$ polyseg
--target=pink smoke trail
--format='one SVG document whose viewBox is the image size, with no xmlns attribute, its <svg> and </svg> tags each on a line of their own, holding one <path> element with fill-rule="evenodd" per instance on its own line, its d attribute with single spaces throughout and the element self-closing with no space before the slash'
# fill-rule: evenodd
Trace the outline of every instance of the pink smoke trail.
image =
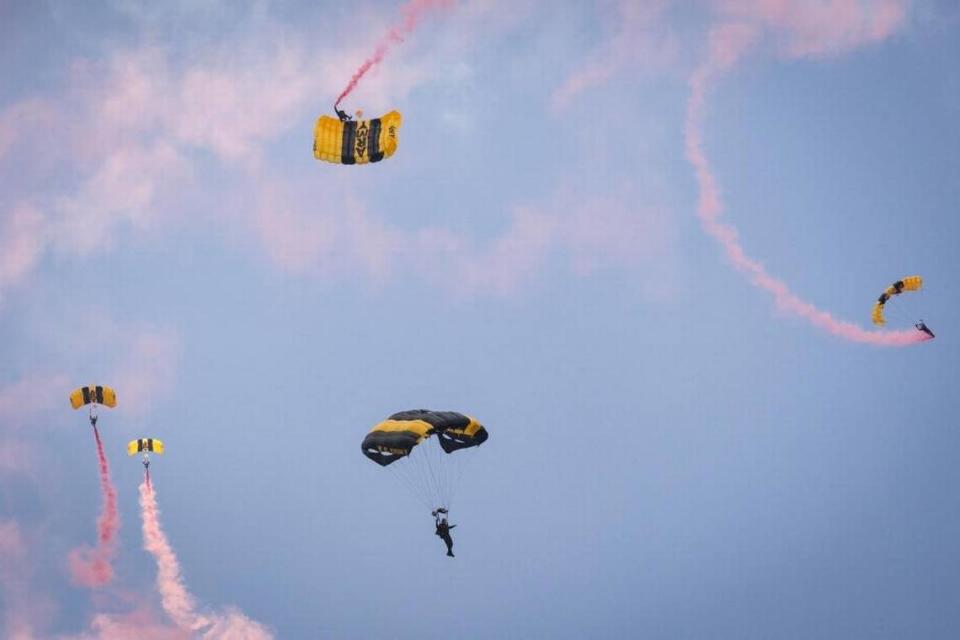
<svg viewBox="0 0 960 640">
<path fill-rule="evenodd" d="M 186 588 L 182 576 L 179 562 L 159 522 L 159 512 L 148 470 L 139 489 L 144 547 L 155 559 L 158 571 L 156 582 L 164 611 L 168 614 L 176 626 L 196 637 L 212 640 L 228 639 L 249 640 L 272 640 L 272 634 L 261 625 L 233 609 L 224 614 L 198 614 L 196 601 Z"/>
<path fill-rule="evenodd" d="M 178 560 L 159 523 L 156 498 L 148 475 L 139 487 L 140 503 L 142 514 L 142 528 L 144 547 L 156 560 L 158 571 L 156 582 L 161 598 L 163 608 L 177 626 L 185 630 L 194 631 L 208 625 L 208 620 L 197 614 L 195 601 L 184 585 Z"/>
<path fill-rule="evenodd" d="M 699 191 L 697 210 L 703 229 L 722 246 L 728 258 L 737 270 L 746 273 L 753 285 L 771 294 L 780 310 L 802 318 L 817 327 L 846 340 L 883 346 L 904 346 L 927 341 L 929 337 L 917 330 L 886 331 L 871 331 L 849 322 L 839 320 L 793 293 L 785 283 L 769 274 L 761 263 L 747 255 L 740 243 L 736 228 L 720 220 L 724 207 L 717 183 L 703 148 L 703 126 L 706 95 L 718 77 L 733 67 L 738 59 L 755 40 L 756 34 L 753 28 L 739 24 L 729 24 L 713 28 L 710 39 L 710 52 L 706 61 L 694 72 L 689 81 L 690 95 L 688 100 L 684 130 L 686 157 L 695 170 Z"/>
<path fill-rule="evenodd" d="M 429 10 L 446 7 L 452 4 L 452 0 L 410 0 L 407 4 L 403 5 L 400 10 L 403 15 L 403 21 L 391 27 L 377 45 L 372 56 L 366 59 L 359 68 L 355 71 L 348 84 L 338 97 L 334 105 L 335 111 L 339 106 L 341 101 L 352 92 L 364 75 L 374 66 L 380 63 L 392 45 L 403 43 L 405 36 L 409 35 L 416 27 L 422 15 Z"/>
<path fill-rule="evenodd" d="M 97 450 L 101 490 L 104 502 L 102 510 L 97 522 L 98 539 L 96 548 L 83 547 L 70 552 L 68 559 L 71 573 L 75 583 L 88 587 L 99 587 L 110 583 L 113 578 L 112 562 L 115 552 L 115 541 L 120 524 L 117 503 L 116 491 L 111 481 L 109 467 L 98 430 L 95 425 L 93 428 Z"/>
</svg>

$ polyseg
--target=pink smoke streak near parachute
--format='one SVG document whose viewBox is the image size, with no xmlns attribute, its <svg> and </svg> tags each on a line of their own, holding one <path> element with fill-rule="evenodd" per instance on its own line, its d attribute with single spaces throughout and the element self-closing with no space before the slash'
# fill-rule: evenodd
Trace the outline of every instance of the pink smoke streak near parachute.
<svg viewBox="0 0 960 640">
<path fill-rule="evenodd" d="M 104 502 L 102 510 L 97 522 L 98 538 L 97 546 L 92 549 L 85 547 L 72 550 L 68 558 L 71 574 L 76 583 L 86 587 L 99 587 L 109 584 L 113 578 L 112 562 L 115 552 L 115 543 L 120 524 L 117 503 L 116 491 L 111 480 L 109 468 L 98 429 L 93 427 L 97 451 L 101 490 Z"/>
<path fill-rule="evenodd" d="M 156 582 L 161 598 L 163 608 L 177 626 L 185 630 L 194 631 L 208 624 L 207 620 L 195 612 L 195 601 L 184 585 L 178 560 L 169 543 L 159 523 L 157 505 L 154 492 L 148 476 L 144 480 L 139 489 L 142 517 L 142 528 L 144 547 L 156 560 L 158 571 Z"/>
<path fill-rule="evenodd" d="M 429 10 L 447 7 L 452 4 L 452 0 L 412 0 L 400 8 L 403 18 L 400 23 L 391 27 L 377 45 L 372 56 L 366 59 L 354 73 L 346 87 L 337 98 L 333 108 L 337 109 L 344 98 L 351 93 L 365 74 L 374 66 L 382 62 L 386 54 L 393 45 L 403 43 L 404 37 L 413 32 L 423 14 Z"/>
<path fill-rule="evenodd" d="M 690 95 L 688 100 L 684 131 L 686 157 L 695 170 L 699 193 L 697 212 L 704 230 L 722 246 L 728 258 L 737 270 L 746 273 L 753 285 L 771 294 L 780 310 L 804 319 L 814 326 L 846 340 L 883 346 L 905 346 L 926 341 L 929 337 L 917 330 L 885 331 L 871 331 L 849 322 L 839 320 L 793 293 L 785 282 L 769 274 L 761 263 L 747 255 L 740 243 L 737 229 L 721 220 L 724 207 L 716 180 L 703 147 L 703 124 L 707 93 L 717 78 L 732 67 L 747 48 L 753 44 L 756 34 L 750 26 L 738 24 L 728 24 L 712 29 L 710 40 L 710 52 L 706 61 L 694 72 L 689 81 Z"/>
<path fill-rule="evenodd" d="M 243 640 L 270 640 L 274 636 L 261 625 L 235 610 L 229 610 L 224 614 L 212 613 L 208 615 L 198 613 L 196 601 L 187 589 L 184 583 L 179 562 L 160 524 L 155 492 L 148 471 L 139 487 L 139 499 L 142 515 L 142 530 L 144 547 L 155 559 L 158 571 L 156 583 L 161 599 L 162 607 L 177 627 L 191 633 L 191 637 L 218 640 L 236 639 Z"/>
</svg>

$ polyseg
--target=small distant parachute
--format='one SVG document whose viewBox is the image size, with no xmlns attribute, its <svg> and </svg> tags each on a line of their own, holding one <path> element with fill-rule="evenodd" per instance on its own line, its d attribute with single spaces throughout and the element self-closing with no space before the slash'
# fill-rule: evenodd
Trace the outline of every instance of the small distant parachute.
<svg viewBox="0 0 960 640">
<path fill-rule="evenodd" d="M 429 508 L 449 507 L 463 471 L 465 455 L 462 450 L 478 447 L 489 438 L 486 428 L 474 418 L 452 411 L 433 411 L 420 409 L 396 413 L 374 427 L 363 440 L 361 448 L 364 455 L 381 466 L 397 471 L 399 475 Z"/>
<path fill-rule="evenodd" d="M 164 445 L 161 440 L 153 438 L 139 438 L 128 443 L 128 455 L 132 456 L 142 452 L 143 456 L 142 462 L 144 466 L 148 468 L 150 463 L 149 458 L 149 453 L 164 454 Z"/>
<path fill-rule="evenodd" d="M 917 291 L 921 289 L 922 285 L 922 278 L 918 275 L 906 277 L 893 283 L 881 294 L 874 306 L 872 312 L 872 322 L 876 325 L 881 326 L 886 324 L 886 320 L 884 316 L 884 309 L 887 302 L 894 296 L 898 296 L 904 292 Z"/>
<path fill-rule="evenodd" d="M 354 120 L 339 110 L 340 119 L 325 115 L 320 116 L 315 125 L 314 140 L 314 155 L 316 159 L 332 163 L 353 165 L 378 162 L 393 155 L 398 145 L 398 131 L 402 122 L 401 114 L 394 110 L 378 118 L 367 120 Z"/>
<path fill-rule="evenodd" d="M 128 455 L 132 456 L 142 452 L 146 452 L 160 454 L 164 454 L 164 445 L 161 440 L 152 438 L 142 438 L 133 440 L 128 443 Z"/>
<path fill-rule="evenodd" d="M 70 401 L 73 409 L 78 409 L 83 406 L 91 404 L 106 406 L 110 408 L 115 408 L 117 404 L 116 394 L 114 390 L 108 386 L 98 385 L 90 385 L 74 390 L 70 395 Z"/>
</svg>

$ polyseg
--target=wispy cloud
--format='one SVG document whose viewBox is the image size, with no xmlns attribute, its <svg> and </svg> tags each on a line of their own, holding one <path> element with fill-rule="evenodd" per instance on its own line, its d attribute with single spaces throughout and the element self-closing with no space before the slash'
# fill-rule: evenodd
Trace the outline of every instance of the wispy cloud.
<svg viewBox="0 0 960 640">
<path fill-rule="evenodd" d="M 333 213 L 324 210 L 322 204 L 312 209 L 301 204 L 312 200 L 276 183 L 262 188 L 257 223 L 266 252 L 278 267 L 294 274 L 334 278 L 364 277 L 382 284 L 393 278 L 414 275 L 460 295 L 504 295 L 516 293 L 535 281 L 551 258 L 565 258 L 572 273 L 584 277 L 601 268 L 646 268 L 656 263 L 673 264 L 671 224 L 666 208 L 647 202 L 632 189 L 602 197 L 583 196 L 564 191 L 542 205 L 513 207 L 507 227 L 493 239 L 481 240 L 437 226 L 408 230 L 393 226 L 372 215 L 364 204 L 353 200 Z"/>
<path fill-rule="evenodd" d="M 111 377 L 118 389 L 118 410 L 122 413 L 138 416 L 146 415 L 174 391 L 179 360 L 182 352 L 181 340 L 177 333 L 169 329 L 147 327 L 135 330 L 126 337 L 124 355 Z"/>
<path fill-rule="evenodd" d="M 3 637 L 12 640 L 32 640 L 45 631 L 55 610 L 53 603 L 49 598 L 32 590 L 32 580 L 33 550 L 30 543 L 30 532 L 24 530 L 16 520 L 8 519 L 0 519 L 0 618 Z"/>
<path fill-rule="evenodd" d="M 887 39 L 903 26 L 907 16 L 908 2 L 904 0 L 829 0 L 821 2 L 810 2 L 803 0 L 714 0 L 717 13 L 724 19 L 749 23 L 767 29 L 778 50 L 786 57 L 824 56 L 841 54 L 865 45 Z"/>
<path fill-rule="evenodd" d="M 55 409 L 61 400 L 60 406 L 67 407 L 66 395 L 69 384 L 67 375 L 54 373 L 28 373 L 0 388 L 0 480 L 5 476 L 21 476 L 34 479 L 40 475 L 38 450 L 42 439 L 28 429 L 35 424 L 38 417 Z"/>
<path fill-rule="evenodd" d="M 638 72 L 668 69 L 675 64 L 681 41 L 671 30 L 664 16 L 671 4 L 668 0 L 656 0 L 649 2 L 636 2 L 629 0 L 621 0 L 616 7 L 611 33 L 585 63 L 575 69 L 553 93 L 550 101 L 553 108 L 559 110 L 567 106 L 573 99 L 590 90 L 601 87 L 621 73 L 628 73 L 634 78 Z"/>
<path fill-rule="evenodd" d="M 25 279 L 37 265 L 41 258 L 48 240 L 45 216 L 37 209 L 27 203 L 19 203 L 8 212 L 0 223 L 0 287 L 0 306 L 7 290 Z"/>
</svg>

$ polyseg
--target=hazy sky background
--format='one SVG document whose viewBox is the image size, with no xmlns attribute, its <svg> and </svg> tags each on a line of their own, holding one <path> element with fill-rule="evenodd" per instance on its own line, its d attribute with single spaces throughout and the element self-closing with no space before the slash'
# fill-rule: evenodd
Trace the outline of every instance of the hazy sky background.
<svg viewBox="0 0 960 640">
<path fill-rule="evenodd" d="M 151 466 L 164 526 L 201 609 L 237 608 L 282 638 L 952 638 L 960 624 L 960 510 L 957 423 L 960 148 L 960 13 L 953 2 L 756 0 L 560 2 L 462 0 L 425 11 L 416 30 L 344 102 L 373 116 L 395 107 L 405 115 L 397 153 L 379 165 L 348 167 L 317 163 L 311 153 L 313 125 L 401 13 L 399 2 L 114 2 L 96 5 L 51 1 L 0 4 L 0 636 L 112 639 L 108 621 L 142 622 L 144 636 L 175 637 L 153 586 L 157 567 L 142 547 L 136 490 L 143 468 L 124 451 L 131 437 L 162 437 L 169 452 Z M 901 349 L 846 343 L 783 313 L 733 268 L 696 219 L 698 184 L 683 151 L 688 79 L 710 54 L 710 37 L 731 24 L 756 36 L 706 97 L 705 143 L 731 222 L 747 252 L 808 301 L 866 327 L 876 295 L 899 276 L 922 274 L 927 289 L 897 307 L 893 328 L 926 319 L 937 340 Z M 456 560 L 446 558 L 429 514 L 394 476 L 360 455 L 359 444 L 370 427 L 394 411 L 421 407 L 463 411 L 484 422 L 491 437 L 468 464 L 453 514 Z M 93 443 L 84 413 L 69 409 L 69 390 L 92 381 L 115 386 L 121 406 L 100 419 L 123 518 L 113 586 L 93 591 L 71 584 L 66 557 L 72 548 L 93 542 L 101 502 Z"/>
</svg>

